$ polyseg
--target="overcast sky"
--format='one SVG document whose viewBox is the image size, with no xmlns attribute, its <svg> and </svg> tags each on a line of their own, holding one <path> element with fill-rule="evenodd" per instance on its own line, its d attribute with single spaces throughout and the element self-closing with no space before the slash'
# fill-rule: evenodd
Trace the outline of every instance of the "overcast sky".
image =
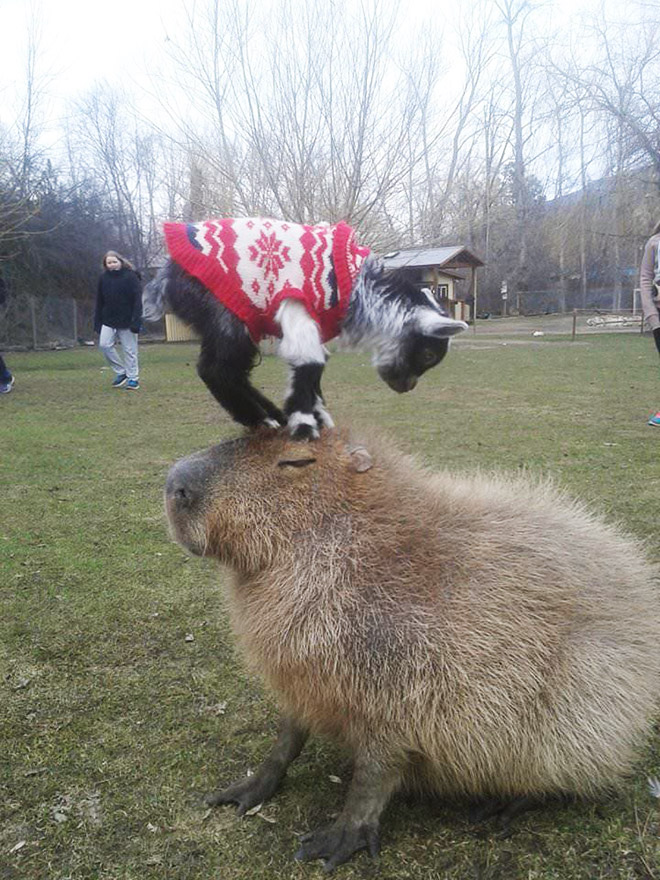
<svg viewBox="0 0 660 880">
<path fill-rule="evenodd" d="M 7 122 L 11 120 L 18 96 L 22 96 L 25 80 L 25 68 L 30 22 L 36 20 L 39 24 L 39 72 L 49 78 L 48 91 L 52 109 L 63 112 L 63 101 L 85 92 L 98 80 L 130 86 L 135 81 L 143 83 L 151 59 L 158 59 L 162 54 L 168 27 L 175 27 L 184 0 L 67 0 L 0 0 L 0 120 Z"/>
<path fill-rule="evenodd" d="M 42 77 L 48 74 L 48 122 L 53 129 L 62 118 L 68 100 L 89 90 L 97 80 L 103 80 L 113 85 L 125 85 L 133 91 L 140 92 L 135 86 L 148 86 L 147 70 L 164 63 L 168 33 L 174 37 L 184 9 L 194 7 L 194 0 L 39 0 L 0 0 L 0 122 L 10 125 L 17 116 L 18 104 L 24 93 L 26 56 L 30 21 L 39 21 L 39 72 Z M 439 29 L 459 15 L 462 0 L 402 0 L 409 21 L 430 13 Z M 540 4 L 550 28 L 565 27 L 568 36 L 571 19 L 587 8 L 593 8 L 598 0 L 546 0 Z M 345 0 L 309 0 L 313 2 L 335 3 L 340 9 Z M 607 0 L 608 4 L 620 5 L 614 0 Z M 207 0 L 197 0 L 198 7 Z M 262 0 L 267 4 L 279 0 Z"/>
</svg>

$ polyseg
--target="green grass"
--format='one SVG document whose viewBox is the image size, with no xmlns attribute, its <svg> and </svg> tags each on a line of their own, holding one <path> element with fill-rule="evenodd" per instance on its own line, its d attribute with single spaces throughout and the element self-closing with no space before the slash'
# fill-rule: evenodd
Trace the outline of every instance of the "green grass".
<svg viewBox="0 0 660 880">
<path fill-rule="evenodd" d="M 220 574 L 211 562 L 189 558 L 168 540 L 160 497 L 167 469 L 176 458 L 237 432 L 194 375 L 195 345 L 143 345 L 140 392 L 113 389 L 96 350 L 17 354 L 6 357 L 17 378 L 14 392 L 0 399 L 0 597 L 0 878 L 114 880 L 321 877 L 320 863 L 300 865 L 292 860 L 297 834 L 326 820 L 343 802 L 350 770 L 346 756 L 329 743 L 313 741 L 295 764 L 280 795 L 257 816 L 238 821 L 231 807 L 206 811 L 201 795 L 254 767 L 273 738 L 278 710 L 236 658 L 223 608 Z M 660 373 L 652 343 L 635 335 L 611 335 L 572 343 L 560 337 L 532 343 L 466 337 L 456 343 L 446 363 L 423 379 L 414 393 L 397 397 L 378 381 L 366 355 L 335 354 L 323 385 L 336 422 L 381 426 L 404 448 L 437 467 L 499 469 L 547 474 L 648 541 L 657 560 L 660 513 L 660 430 L 646 426 L 648 415 L 660 406 Z M 660 729 L 621 795 L 602 803 L 547 807 L 519 819 L 512 837 L 501 840 L 491 827 L 473 828 L 463 807 L 395 799 L 383 818 L 383 856 L 375 864 L 362 853 L 337 876 L 469 880 L 660 878 L 660 804 L 649 796 L 645 777 L 660 774 Z M 255 377 L 267 393 L 278 396 L 286 380 L 281 362 L 267 356 Z"/>
</svg>

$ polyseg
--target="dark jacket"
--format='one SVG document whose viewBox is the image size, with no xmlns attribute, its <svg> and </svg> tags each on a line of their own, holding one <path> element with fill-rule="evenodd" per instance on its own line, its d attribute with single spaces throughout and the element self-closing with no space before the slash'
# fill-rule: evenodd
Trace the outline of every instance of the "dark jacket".
<svg viewBox="0 0 660 880">
<path fill-rule="evenodd" d="M 131 329 L 134 333 L 139 331 L 142 313 L 142 294 L 140 281 L 136 272 L 127 268 L 122 268 L 116 271 L 105 270 L 99 278 L 97 292 L 94 325 L 94 330 L 99 333 L 103 324 L 115 329 Z"/>
</svg>

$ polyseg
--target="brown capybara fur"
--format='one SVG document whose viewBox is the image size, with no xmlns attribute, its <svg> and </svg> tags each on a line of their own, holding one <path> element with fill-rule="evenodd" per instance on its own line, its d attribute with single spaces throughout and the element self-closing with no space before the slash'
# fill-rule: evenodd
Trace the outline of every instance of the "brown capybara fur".
<svg viewBox="0 0 660 880">
<path fill-rule="evenodd" d="M 346 807 L 332 826 L 305 837 L 299 858 L 325 858 L 331 868 L 362 846 L 376 852 L 379 815 L 393 792 L 403 786 L 426 788 L 445 796 L 510 799 L 570 793 L 588 797 L 613 788 L 631 768 L 637 749 L 648 733 L 660 692 L 660 593 L 657 575 L 637 543 L 546 484 L 498 476 L 431 473 L 389 447 L 353 447 L 342 433 L 328 429 L 310 445 L 294 443 L 282 433 L 259 433 L 231 440 L 176 464 L 169 475 L 165 502 L 174 538 L 193 552 L 214 557 L 234 571 L 228 591 L 233 627 L 247 660 L 273 690 L 287 718 L 274 751 L 257 775 L 217 794 L 212 802 L 237 802 L 241 813 L 272 794 L 310 731 L 334 736 L 353 752 L 356 769 Z"/>
</svg>

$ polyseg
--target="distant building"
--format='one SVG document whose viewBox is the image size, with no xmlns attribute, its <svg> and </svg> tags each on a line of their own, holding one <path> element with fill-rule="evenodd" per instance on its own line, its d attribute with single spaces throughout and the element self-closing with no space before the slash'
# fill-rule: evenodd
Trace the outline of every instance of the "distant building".
<svg viewBox="0 0 660 880">
<path fill-rule="evenodd" d="M 429 288 L 437 300 L 453 318 L 467 321 L 472 319 L 477 296 L 477 284 L 476 269 L 484 265 L 483 261 L 465 246 L 457 245 L 409 249 L 392 252 L 383 257 L 386 268 L 396 268 L 409 272 L 412 282 L 419 286 Z M 465 273 L 459 270 L 470 270 Z"/>
</svg>

